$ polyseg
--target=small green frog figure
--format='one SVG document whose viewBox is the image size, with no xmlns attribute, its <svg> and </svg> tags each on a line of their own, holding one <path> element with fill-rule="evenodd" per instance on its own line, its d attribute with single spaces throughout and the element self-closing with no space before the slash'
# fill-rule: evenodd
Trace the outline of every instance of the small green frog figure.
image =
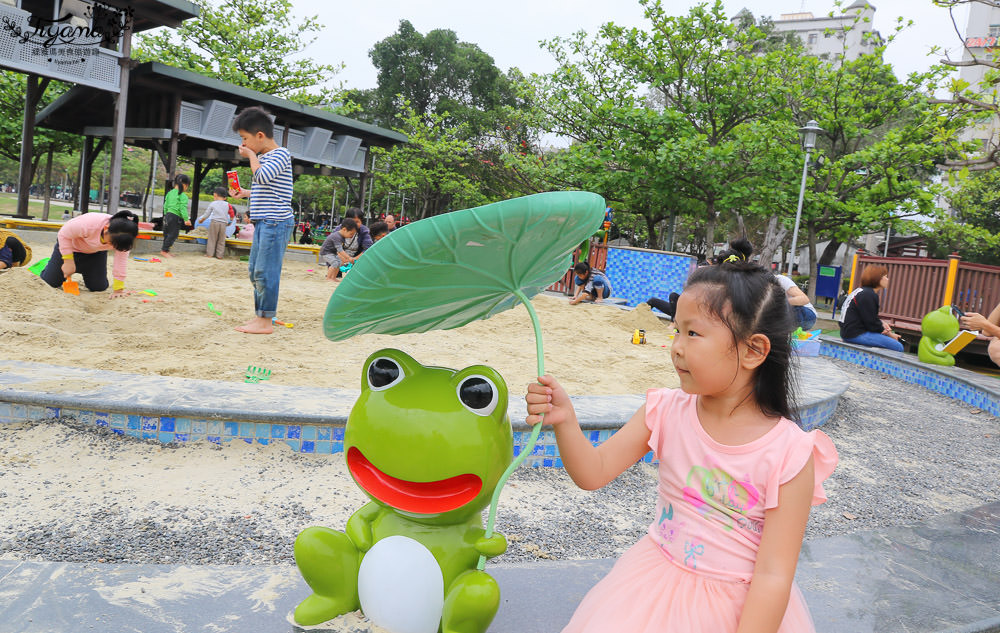
<svg viewBox="0 0 1000 633">
<path fill-rule="evenodd" d="M 958 319 L 954 316 L 950 307 L 946 305 L 925 315 L 921 322 L 922 337 L 918 346 L 918 357 L 921 362 L 946 366 L 955 366 L 955 359 L 953 355 L 940 349 L 946 343 L 957 335 L 960 329 Z"/>
<path fill-rule="evenodd" d="M 376 614 L 394 612 L 406 630 L 451 633 L 485 633 L 499 606 L 500 592 L 495 579 L 477 568 L 479 556 L 496 557 L 507 549 L 506 537 L 497 533 L 486 539 L 481 517 L 503 472 L 512 460 L 512 432 L 507 414 L 508 390 L 501 376 L 493 369 L 479 364 L 460 370 L 423 366 L 401 350 L 383 349 L 371 354 L 363 366 L 361 393 L 348 418 L 344 439 L 344 450 L 350 475 L 371 500 L 349 518 L 344 532 L 316 526 L 303 530 L 294 543 L 294 556 L 300 571 L 313 593 L 295 608 L 294 621 L 306 627 L 361 608 L 375 623 L 393 630 L 392 623 L 377 620 Z M 401 544 L 412 558 L 405 561 L 395 546 Z M 418 614 L 399 613 L 415 605 Z"/>
</svg>

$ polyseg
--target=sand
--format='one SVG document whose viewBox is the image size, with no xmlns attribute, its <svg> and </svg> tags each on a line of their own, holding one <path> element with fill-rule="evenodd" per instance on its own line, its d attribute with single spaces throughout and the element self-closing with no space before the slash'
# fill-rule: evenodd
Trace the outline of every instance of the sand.
<svg viewBox="0 0 1000 633">
<path fill-rule="evenodd" d="M 278 327 L 272 336 L 239 334 L 232 329 L 252 317 L 252 294 L 245 263 L 235 258 L 216 260 L 192 253 L 181 253 L 160 263 L 129 260 L 126 289 L 156 291 L 156 297 L 138 294 L 110 301 L 108 292 L 92 293 L 82 289 L 79 297 L 51 288 L 24 268 L 0 273 L 0 331 L 4 358 L 133 373 L 242 382 L 248 364 L 272 369 L 272 384 L 357 388 L 361 366 L 369 354 L 386 346 L 401 349 L 423 364 L 457 368 L 483 363 L 501 372 L 513 393 L 520 393 L 536 374 L 535 344 L 529 317 L 523 306 L 453 330 L 398 336 L 364 335 L 342 342 L 330 342 L 322 334 L 322 318 L 337 284 L 326 280 L 324 266 L 286 259 L 282 274 L 278 318 L 295 327 Z M 546 371 L 558 377 L 572 395 L 640 394 L 650 387 L 678 385 L 669 356 L 670 328 L 643 305 L 633 311 L 593 304 L 570 306 L 563 296 L 539 295 L 532 301 L 543 328 Z M 631 345 L 632 331 L 637 328 L 646 329 L 647 345 Z M 51 245 L 31 243 L 37 253 L 51 253 Z M 208 308 L 209 302 L 222 314 L 218 315 Z"/>
</svg>

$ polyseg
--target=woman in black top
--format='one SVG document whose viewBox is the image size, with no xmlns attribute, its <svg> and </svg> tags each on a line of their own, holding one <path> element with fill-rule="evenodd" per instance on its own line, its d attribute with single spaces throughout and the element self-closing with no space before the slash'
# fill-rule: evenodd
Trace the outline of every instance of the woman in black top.
<svg viewBox="0 0 1000 633">
<path fill-rule="evenodd" d="M 886 266 L 870 265 L 863 270 L 861 277 L 861 287 L 850 294 L 847 298 L 840 314 L 840 334 L 845 342 L 903 352 L 903 345 L 899 342 L 900 336 L 894 333 L 878 318 L 879 308 L 879 299 L 876 289 L 887 288 L 889 279 Z"/>
</svg>

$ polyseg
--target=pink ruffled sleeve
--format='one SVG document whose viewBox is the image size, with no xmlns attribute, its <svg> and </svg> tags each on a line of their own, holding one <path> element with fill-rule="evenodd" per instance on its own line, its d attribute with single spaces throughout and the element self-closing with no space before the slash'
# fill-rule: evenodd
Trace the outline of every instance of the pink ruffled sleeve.
<svg viewBox="0 0 1000 633">
<path fill-rule="evenodd" d="M 788 482 L 801 472 L 811 455 L 814 460 L 814 468 L 815 478 L 812 505 L 819 505 L 827 500 L 822 484 L 833 472 L 838 462 L 838 455 L 832 440 L 820 430 L 814 430 L 808 433 L 796 432 L 790 441 L 782 462 L 772 472 L 766 488 L 765 509 L 777 507 L 780 486 Z"/>
<path fill-rule="evenodd" d="M 674 389 L 663 388 L 648 390 L 645 408 L 645 422 L 651 434 L 647 443 L 657 459 L 661 458 L 661 444 L 663 440 L 664 424 L 670 417 L 668 413 L 673 405 L 678 390 Z"/>
</svg>

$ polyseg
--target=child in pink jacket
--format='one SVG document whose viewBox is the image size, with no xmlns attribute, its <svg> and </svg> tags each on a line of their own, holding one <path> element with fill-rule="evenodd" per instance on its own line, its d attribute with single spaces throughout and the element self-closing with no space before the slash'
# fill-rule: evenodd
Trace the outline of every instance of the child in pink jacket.
<svg viewBox="0 0 1000 633">
<path fill-rule="evenodd" d="M 122 211 L 112 216 L 101 213 L 87 213 L 72 219 L 63 224 L 57 235 L 57 242 L 47 265 L 39 276 L 51 286 L 57 288 L 75 273 L 81 274 L 86 288 L 94 292 L 105 291 L 109 285 L 107 273 L 107 251 L 114 249 L 112 298 L 122 297 L 130 250 L 138 233 L 138 216 L 129 211 Z"/>
</svg>

